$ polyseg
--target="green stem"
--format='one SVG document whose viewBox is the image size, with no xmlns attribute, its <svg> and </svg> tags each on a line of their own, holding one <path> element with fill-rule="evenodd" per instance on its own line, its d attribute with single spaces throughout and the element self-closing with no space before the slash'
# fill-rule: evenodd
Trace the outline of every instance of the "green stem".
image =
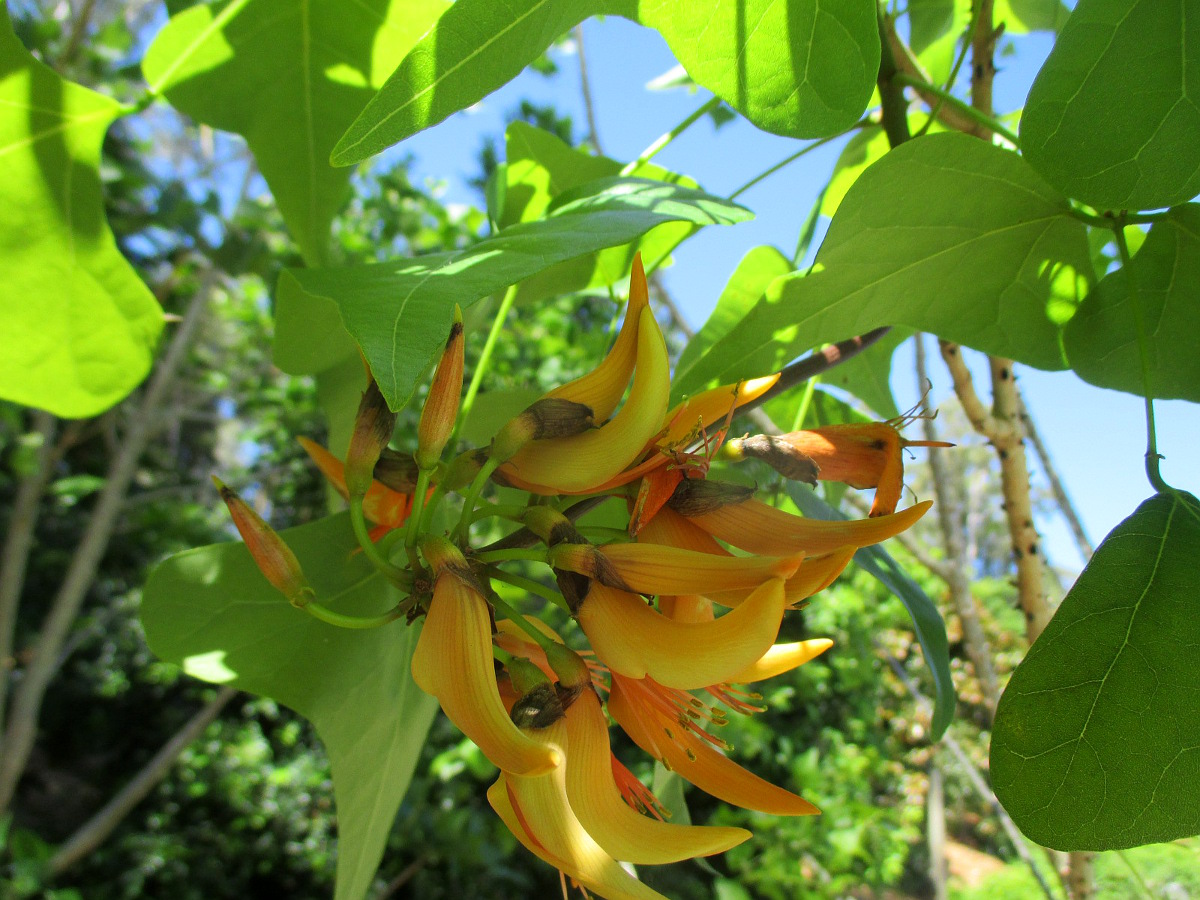
<svg viewBox="0 0 1200 900">
<path fill-rule="evenodd" d="M 719 97 L 714 96 L 706 102 L 672 129 L 662 135 L 648 146 L 637 158 L 629 163 L 621 170 L 620 175 L 627 176 L 651 159 L 676 138 L 702 117 L 718 107 L 722 101 Z"/>
<path fill-rule="evenodd" d="M 507 668 L 512 662 L 514 657 L 506 651 L 494 644 L 492 646 L 492 652 L 494 659 L 498 661 Z"/>
<path fill-rule="evenodd" d="M 728 199 L 732 200 L 783 168 L 812 151 L 842 137 L 851 132 L 873 124 L 869 119 L 865 118 L 844 131 L 834 135 L 814 141 L 751 179 L 728 195 Z"/>
<path fill-rule="evenodd" d="M 366 556 L 376 568 L 397 586 L 406 591 L 411 590 L 412 582 L 410 573 L 396 566 L 384 557 L 370 538 L 363 513 L 363 498 L 352 496 L 349 501 L 349 506 L 352 526 L 359 544 Z"/>
<path fill-rule="evenodd" d="M 798 408 L 794 421 L 790 430 L 794 432 L 800 430 L 806 417 L 814 396 L 816 387 L 821 380 L 819 375 L 807 380 L 804 393 Z"/>
<path fill-rule="evenodd" d="M 460 406 L 460 410 L 448 446 L 454 448 L 461 425 L 466 419 L 472 408 L 483 378 L 486 373 L 493 351 L 508 315 L 514 304 L 519 289 L 515 283 L 507 289 L 495 316 L 465 395 Z"/>
<path fill-rule="evenodd" d="M 349 629 L 369 629 L 379 627 L 395 621 L 404 614 L 399 607 L 394 608 L 385 613 L 376 616 L 364 617 L 347 615 L 335 612 L 316 602 L 311 602 L 302 607 L 305 612 L 317 619 L 328 624 Z"/>
<path fill-rule="evenodd" d="M 525 560 L 546 563 L 546 549 L 542 547 L 534 548 L 507 548 L 495 550 L 484 550 L 476 552 L 471 556 L 475 560 L 485 563 L 492 563 L 516 560 Z"/>
<path fill-rule="evenodd" d="M 432 517 L 447 492 L 442 484 L 438 484 L 428 502 L 423 509 L 419 526 L 419 532 L 422 534 L 429 534 L 432 524 Z"/>
<path fill-rule="evenodd" d="M 552 640 L 541 632 L 504 600 L 493 594 L 489 599 L 495 610 L 523 630 L 539 647 L 545 648 Z"/>
<path fill-rule="evenodd" d="M 467 537 L 476 503 L 483 488 L 499 464 L 495 459 L 489 457 L 475 477 L 471 484 L 465 499 L 461 515 L 453 533 L 452 538 L 456 543 Z"/>
<path fill-rule="evenodd" d="M 407 524 L 405 535 L 405 547 L 411 561 L 415 561 L 415 550 L 418 538 L 422 532 L 420 525 L 424 512 L 424 505 L 432 470 L 419 469 L 412 505 Z"/>
<path fill-rule="evenodd" d="M 526 591 L 552 603 L 569 613 L 569 608 L 564 598 L 554 590 L 532 579 L 505 571 L 496 567 L 489 567 L 487 573 L 488 577 L 511 585 Z"/>
<path fill-rule="evenodd" d="M 518 504 L 503 504 L 483 503 L 478 505 L 471 515 L 471 524 L 484 518 L 494 517 L 503 518 L 520 522 L 529 507 Z"/>
<path fill-rule="evenodd" d="M 1124 232 L 1125 218 L 1121 217 L 1111 224 L 1125 276 L 1135 320 L 1145 402 L 1147 435 L 1147 447 L 1145 455 L 1146 474 L 1152 486 L 1158 493 L 1168 493 L 1172 490 L 1162 477 L 1159 468 L 1160 455 L 1157 450 L 1155 425 L 1150 373 L 1149 353 L 1143 311 L 1135 273 L 1131 267 L 1131 259 Z"/>
<path fill-rule="evenodd" d="M 983 113 L 946 90 L 904 73 L 898 73 L 892 78 L 895 83 L 911 87 L 917 90 L 935 95 L 975 122 L 1003 137 L 1016 147 L 1020 146 L 1019 137 L 994 118 Z"/>
</svg>

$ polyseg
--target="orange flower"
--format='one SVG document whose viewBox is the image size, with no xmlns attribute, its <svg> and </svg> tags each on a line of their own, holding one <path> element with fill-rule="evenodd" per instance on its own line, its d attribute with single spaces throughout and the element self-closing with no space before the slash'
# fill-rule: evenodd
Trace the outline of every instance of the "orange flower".
<svg viewBox="0 0 1200 900">
<path fill-rule="evenodd" d="M 363 510 L 366 517 L 380 527 L 371 535 L 374 540 L 380 533 L 400 527 L 407 519 L 412 507 L 412 495 L 393 490 L 377 480 L 372 480 L 363 499 Z M 337 492 L 345 499 L 349 496 L 344 476 L 344 466 L 341 460 L 327 450 L 306 437 L 298 437 L 299 441 L 310 457 Z"/>
</svg>

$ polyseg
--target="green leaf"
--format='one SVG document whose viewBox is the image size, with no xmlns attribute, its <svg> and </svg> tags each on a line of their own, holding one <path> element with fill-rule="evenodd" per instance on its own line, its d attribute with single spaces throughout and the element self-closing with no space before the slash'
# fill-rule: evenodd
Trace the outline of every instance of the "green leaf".
<svg viewBox="0 0 1200 900">
<path fill-rule="evenodd" d="M 991 745 L 991 773 L 997 797 L 1024 833 L 1040 844 L 1060 850 L 1112 850 L 1172 840 L 1200 833 L 1200 676 L 1194 657 L 1200 638 L 1195 586 L 1200 577 L 1200 505 L 1193 496 L 1181 492 L 1152 496 L 1109 534 L 1012 677 L 998 706 Z"/>
<path fill-rule="evenodd" d="M 768 371 L 785 364 L 810 347 L 851 337 L 882 325 L 903 325 L 1048 370 L 1065 367 L 1059 334 L 1093 279 L 1085 227 L 1068 213 L 1067 202 L 1036 175 L 1019 156 L 962 134 L 942 133 L 915 139 L 893 150 L 865 172 L 848 192 L 831 224 L 811 274 L 797 273 L 776 280 L 757 305 L 690 374 L 691 379 L 721 381 L 750 357 Z"/>
<path fill-rule="evenodd" d="M 993 8 L 993 20 L 997 25 L 1004 24 L 1005 33 L 1014 35 L 1037 31 L 1047 31 L 1058 32 L 1062 30 L 1071 13 L 1062 0 L 995 0 Z"/>
<path fill-rule="evenodd" d="M 487 0 L 458 0 L 407 56 L 335 146 L 331 159 L 336 166 L 357 163 L 477 102 L 518 75 L 558 37 L 592 14 L 616 14 L 658 30 L 694 80 L 719 96 L 763 130 L 795 137 L 823 137 L 841 132 L 859 119 L 872 94 L 880 56 L 875 4 L 869 0 L 848 0 L 827 5 L 815 0 L 747 0 L 735 5 L 713 0 L 516 0 L 500 5 Z"/>
<path fill-rule="evenodd" d="M 440 254 L 355 267 L 287 270 L 281 278 L 295 280 L 302 291 L 334 301 L 339 306 L 344 324 L 361 347 L 382 392 L 393 409 L 404 407 L 444 344 L 456 302 L 464 308 L 487 296 L 566 260 L 625 243 L 664 222 L 683 221 L 696 225 L 737 223 L 752 217 L 743 207 L 699 191 L 642 179 L 609 178 L 595 181 L 560 196 L 545 218 L 507 228 L 457 254 Z"/>
<path fill-rule="evenodd" d="M 1200 205 L 1190 204 L 1172 209 L 1166 218 L 1155 223 L 1127 270 L 1117 270 L 1104 277 L 1088 296 L 1065 330 L 1064 344 L 1071 366 L 1081 378 L 1093 384 L 1141 395 L 1145 393 L 1139 348 L 1135 302 L 1130 293 L 1129 280 L 1133 277 L 1145 330 L 1151 396 L 1200 401 L 1200 355 L 1196 354 L 1195 338 L 1200 332 Z"/>
<path fill-rule="evenodd" d="M 820 214 L 832 218 L 849 190 L 862 173 L 886 154 L 890 147 L 886 134 L 879 126 L 868 126 L 858 131 L 844 147 L 835 164 L 833 173 L 821 199 Z"/>
<path fill-rule="evenodd" d="M 870 347 L 837 366 L 822 376 L 822 384 L 839 388 L 849 393 L 864 403 L 882 418 L 889 419 L 900 416 L 890 386 L 890 377 L 894 351 L 913 334 L 912 329 L 894 328 Z"/>
<path fill-rule="evenodd" d="M 908 7 L 910 31 L 909 46 L 922 64 L 932 83 L 940 85 L 945 83 L 951 71 L 958 52 L 958 46 L 971 19 L 972 4 L 959 2 L 955 0 L 910 0 Z"/>
<path fill-rule="evenodd" d="M 50 411 L 65 418 L 82 418 L 99 414 L 124 398 L 147 375 L 164 318 L 155 298 L 121 254 L 107 222 L 99 170 L 101 144 L 109 124 L 128 111 L 114 100 L 64 80 L 29 54 L 13 32 L 6 9 L 0 6 L 0 207 L 0 252 L 6 263 L 0 287 L 0 397 Z"/>
<path fill-rule="evenodd" d="M 792 262 L 774 247 L 762 245 L 748 251 L 727 283 L 710 317 L 685 347 L 676 366 L 672 384 L 672 396 L 677 400 L 716 384 L 716 380 L 693 377 L 692 371 L 702 362 L 711 369 L 720 361 L 709 357 L 715 347 L 720 347 L 717 353 L 735 354 L 738 348 L 723 340 L 754 306 L 774 280 L 793 271 Z M 753 356 L 742 357 L 740 367 L 732 371 L 731 381 L 768 374 L 773 370 L 768 362 L 758 363 Z"/>
<path fill-rule="evenodd" d="M 1098 209 L 1151 209 L 1183 203 L 1200 192 L 1200 106 L 1200 64 L 1186 56 L 1186 48 L 1200 47 L 1200 17 L 1186 0 L 1080 0 L 1031 88 L 1021 126 L 1022 150 L 1033 167 L 1061 191 Z"/>
<path fill-rule="evenodd" d="M 859 548 L 853 559 L 855 563 L 890 590 L 900 599 L 912 618 L 915 632 L 935 686 L 935 707 L 931 725 L 931 739 L 938 740 L 953 720 L 956 704 L 956 694 L 950 671 L 948 640 L 944 622 L 936 606 L 921 588 L 880 545 Z M 824 520 L 843 520 L 848 518 L 805 487 L 795 482 L 787 482 L 787 493 L 806 517 Z"/>
<path fill-rule="evenodd" d="M 347 198 L 350 172 L 330 167 L 328 160 L 333 144 L 418 39 L 446 8 L 446 0 L 360 0 L 354 3 L 326 0 L 280 5 L 270 0 L 228 0 L 190 8 L 169 20 L 146 53 L 142 69 L 153 93 L 164 93 L 172 105 L 205 124 L 244 136 L 291 232 L 309 265 L 327 260 L 330 223 Z"/>
<path fill-rule="evenodd" d="M 277 699 L 313 722 L 331 760 L 339 826 L 336 900 L 357 900 L 367 892 L 438 704 L 411 682 L 410 660 L 419 630 L 397 623 L 372 630 L 347 630 L 319 622 L 288 604 L 263 578 L 240 541 L 204 547 L 173 556 L 153 571 L 144 590 L 142 616 L 149 645 L 160 658 L 181 665 L 191 676 Z M 350 556 L 357 546 L 346 514 L 283 532 L 322 602 L 345 614 L 377 615 L 394 605 L 399 596 L 361 555 Z"/>
</svg>

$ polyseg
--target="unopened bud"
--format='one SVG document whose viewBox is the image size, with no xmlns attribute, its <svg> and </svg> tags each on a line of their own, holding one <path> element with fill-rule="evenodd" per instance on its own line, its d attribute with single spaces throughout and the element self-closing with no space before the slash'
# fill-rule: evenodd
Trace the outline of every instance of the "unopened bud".
<svg viewBox="0 0 1200 900">
<path fill-rule="evenodd" d="M 540 687 L 549 685 L 550 681 L 547 675 L 535 664 L 529 659 L 522 657 L 513 657 L 505 664 L 510 680 L 517 694 L 524 695 Z"/>
<path fill-rule="evenodd" d="M 284 595 L 292 605 L 302 609 L 313 597 L 313 592 L 293 551 L 273 529 L 236 493 L 215 476 L 211 476 L 230 512 L 234 523 L 254 561 L 269 583 Z"/>
<path fill-rule="evenodd" d="M 348 493 L 352 497 L 365 495 L 373 479 L 373 471 L 382 451 L 390 440 L 395 427 L 396 415 L 390 410 L 375 381 L 372 377 L 360 402 L 344 470 L 344 476 Z"/>
<path fill-rule="evenodd" d="M 716 511 L 725 506 L 740 503 L 752 497 L 755 488 L 747 486 L 698 478 L 685 478 L 676 487 L 667 505 L 673 510 L 686 517 L 702 515 Z"/>
<path fill-rule="evenodd" d="M 548 550 L 547 561 L 553 569 L 572 572 L 600 582 L 604 585 L 629 592 L 633 592 L 607 557 L 595 545 L 561 543 Z"/>
<path fill-rule="evenodd" d="M 520 414 L 509 421 L 493 439 L 489 455 L 500 463 L 506 461 L 532 440 L 568 437 L 583 433 L 595 426 L 592 408 L 581 403 L 558 398 L 542 398 L 528 407 Z"/>
<path fill-rule="evenodd" d="M 415 456 L 418 466 L 425 471 L 435 467 L 453 431 L 459 408 L 463 379 L 464 357 L 464 336 L 461 310 L 455 305 L 455 317 L 443 353 L 439 362 L 423 409 L 418 428 L 418 446 Z"/>
<path fill-rule="evenodd" d="M 548 662 L 559 679 L 559 694 L 564 703 L 564 707 L 569 707 L 582 689 L 590 684 L 591 680 L 590 672 L 584 659 L 577 652 L 562 644 L 551 642 L 545 649 Z"/>
<path fill-rule="evenodd" d="M 534 506 L 526 510 L 522 517 L 523 524 L 546 543 L 549 548 L 561 543 L 585 544 L 587 541 L 566 516 L 550 507 L 544 506 Z"/>
<path fill-rule="evenodd" d="M 813 459 L 779 437 L 761 434 L 739 439 L 727 441 L 724 453 L 727 457 L 737 460 L 749 457 L 761 460 L 787 479 L 801 482 L 815 486 L 820 469 Z"/>
<path fill-rule="evenodd" d="M 450 541 L 442 536 L 430 534 L 423 537 L 420 542 L 421 553 L 435 573 L 440 574 L 445 571 L 459 571 L 471 574 L 466 560 L 460 549 Z"/>
<path fill-rule="evenodd" d="M 403 494 L 410 494 L 414 492 L 417 482 L 418 470 L 416 462 L 412 455 L 396 451 L 386 446 L 381 452 L 380 457 L 374 468 L 374 479 L 389 488 Z"/>
</svg>

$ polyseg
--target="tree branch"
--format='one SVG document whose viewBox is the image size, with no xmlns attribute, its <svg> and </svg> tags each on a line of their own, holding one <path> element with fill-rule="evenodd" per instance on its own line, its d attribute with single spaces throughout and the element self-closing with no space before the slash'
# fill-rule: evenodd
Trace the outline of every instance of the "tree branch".
<svg viewBox="0 0 1200 900">
<path fill-rule="evenodd" d="M 158 423 L 158 412 L 199 323 L 217 276 L 211 270 L 193 297 L 129 424 L 120 448 L 110 464 L 102 489 L 36 642 L 32 658 L 14 695 L 11 715 L 0 746 L 0 815 L 8 808 L 35 741 L 42 701 L 54 672 L 59 651 L 82 606 L 108 544 L 141 455 Z"/>
<path fill-rule="evenodd" d="M 225 686 L 179 729 L 131 780 L 107 803 L 62 844 L 46 864 L 46 871 L 50 877 L 55 877 L 92 852 L 106 840 L 121 822 L 169 773 L 184 749 L 200 736 L 238 692 L 235 688 Z"/>
</svg>

